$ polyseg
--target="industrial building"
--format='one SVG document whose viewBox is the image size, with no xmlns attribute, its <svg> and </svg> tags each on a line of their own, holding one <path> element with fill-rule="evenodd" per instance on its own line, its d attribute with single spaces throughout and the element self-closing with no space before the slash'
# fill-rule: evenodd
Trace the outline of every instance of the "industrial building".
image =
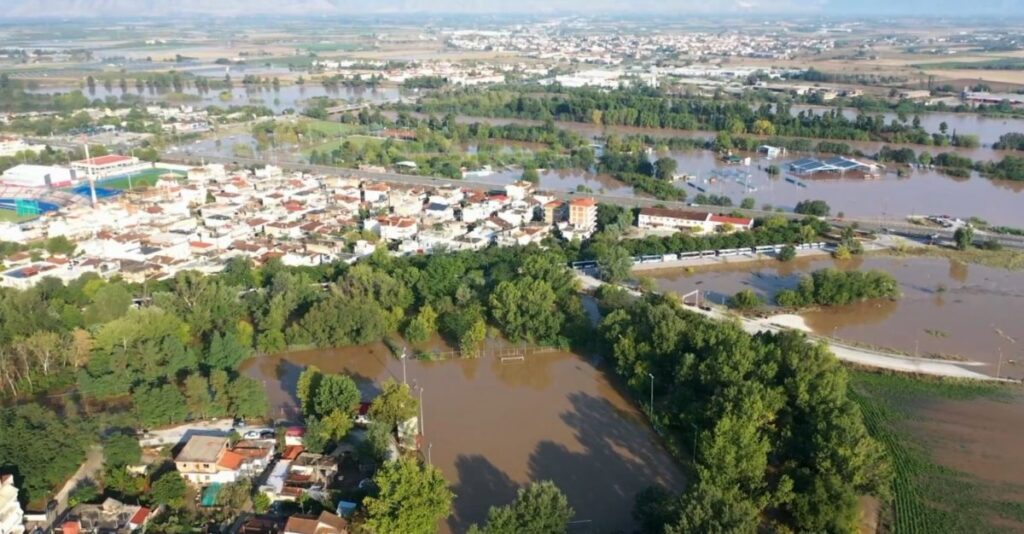
<svg viewBox="0 0 1024 534">
<path fill-rule="evenodd" d="M 4 171 L 0 178 L 0 183 L 7 186 L 37 188 L 59 188 L 72 186 L 76 181 L 76 174 L 74 170 L 61 167 L 26 164 L 20 164 Z"/>
<path fill-rule="evenodd" d="M 832 173 L 843 174 L 849 172 L 856 172 L 870 174 L 877 172 L 881 167 L 880 165 L 871 163 L 863 162 L 841 156 L 835 156 L 824 160 L 811 157 L 799 159 L 788 164 L 789 170 L 800 175 L 806 175 L 822 173 Z"/>
</svg>

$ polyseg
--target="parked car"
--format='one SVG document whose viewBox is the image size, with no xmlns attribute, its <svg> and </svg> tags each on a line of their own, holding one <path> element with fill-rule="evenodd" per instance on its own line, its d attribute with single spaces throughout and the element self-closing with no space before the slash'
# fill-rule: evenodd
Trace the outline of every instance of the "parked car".
<svg viewBox="0 0 1024 534">
<path fill-rule="evenodd" d="M 368 426 L 371 422 L 368 413 L 370 406 L 370 402 L 361 402 L 359 406 L 357 414 L 354 420 L 355 424 L 362 426 Z"/>
</svg>

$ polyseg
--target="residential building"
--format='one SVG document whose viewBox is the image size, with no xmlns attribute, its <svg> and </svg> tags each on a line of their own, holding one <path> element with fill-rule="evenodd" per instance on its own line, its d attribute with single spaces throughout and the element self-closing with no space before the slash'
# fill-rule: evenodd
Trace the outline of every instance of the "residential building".
<svg viewBox="0 0 1024 534">
<path fill-rule="evenodd" d="M 580 229 L 592 228 L 596 226 L 597 216 L 597 203 L 595 199 L 591 197 L 575 198 L 569 202 L 569 224 Z"/>
<path fill-rule="evenodd" d="M 18 499 L 19 494 L 19 490 L 14 484 L 14 476 L 9 474 L 0 475 L 0 534 L 22 534 L 25 530 L 23 524 L 23 520 L 24 514 Z"/>
<path fill-rule="evenodd" d="M 0 135 L 0 157 L 12 157 L 16 155 L 20 152 L 27 151 L 38 152 L 45 149 L 45 145 L 31 145 L 25 142 L 20 136 Z"/>
<path fill-rule="evenodd" d="M 74 507 L 67 515 L 68 519 L 56 529 L 60 534 L 101 534 L 130 532 L 144 527 L 151 517 L 151 509 L 142 506 L 126 504 L 112 498 L 107 498 L 102 504 L 80 504 Z"/>
<path fill-rule="evenodd" d="M 229 441 L 227 437 L 203 436 L 192 436 L 183 448 L 174 459 L 176 468 L 187 481 L 198 486 L 205 486 L 215 483 L 230 483 L 237 480 L 245 457 L 228 449 Z"/>
<path fill-rule="evenodd" d="M 565 217 L 565 203 L 559 200 L 551 200 L 543 205 L 543 222 L 547 224 L 552 225 L 562 221 Z"/>
<path fill-rule="evenodd" d="M 284 534 L 349 534 L 348 522 L 344 519 L 337 515 L 323 510 L 319 516 L 296 515 L 289 518 L 284 528 Z"/>
</svg>

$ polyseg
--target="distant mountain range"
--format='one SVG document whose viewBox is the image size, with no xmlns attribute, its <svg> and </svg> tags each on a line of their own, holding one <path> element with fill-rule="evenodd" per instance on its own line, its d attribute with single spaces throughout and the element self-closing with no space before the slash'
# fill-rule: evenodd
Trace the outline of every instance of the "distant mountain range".
<svg viewBox="0 0 1024 534">
<path fill-rule="evenodd" d="M 277 15 L 281 16 L 422 13 L 493 13 L 540 14 L 560 12 L 587 14 L 622 12 L 642 17 L 646 13 L 789 13 L 799 15 L 853 15 L 862 16 L 903 14 L 928 16 L 991 15 L 1009 16 L 1017 18 L 1024 16 L 1024 0 L 991 0 L 981 4 L 954 0 L 862 0 L 855 2 L 847 0 L 729 0 L 714 2 L 702 0 L 572 0 L 380 0 L 0 0 L 0 19 L 43 18 L 100 18 L 161 17 L 181 15 L 234 16 Z"/>
</svg>

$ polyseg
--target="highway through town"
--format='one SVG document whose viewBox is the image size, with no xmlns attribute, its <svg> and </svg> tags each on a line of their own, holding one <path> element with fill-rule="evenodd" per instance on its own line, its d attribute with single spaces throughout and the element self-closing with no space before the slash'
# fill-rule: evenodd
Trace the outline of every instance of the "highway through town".
<svg viewBox="0 0 1024 534">
<path fill-rule="evenodd" d="M 209 154 L 192 154 L 187 157 L 167 155 L 163 160 L 172 163 L 197 165 L 201 162 L 243 166 L 255 166 L 274 165 L 286 170 L 301 171 L 314 174 L 347 176 L 360 179 L 410 185 L 435 186 L 452 186 L 490 190 L 496 188 L 495 184 L 442 177 L 401 174 L 389 172 L 378 172 L 319 165 L 275 157 L 252 158 L 244 157 L 227 157 Z M 751 218 L 780 215 L 790 219 L 803 219 L 805 215 L 788 212 L 779 212 L 729 207 L 692 205 L 681 201 L 668 201 L 645 197 L 631 197 L 593 193 L 578 194 L 568 191 L 549 191 L 551 195 L 562 200 L 569 200 L 581 196 L 593 197 L 597 202 L 628 207 L 662 207 L 708 213 L 719 213 L 723 211 L 739 212 Z M 954 229 L 927 227 L 911 223 L 903 219 L 861 218 L 847 217 L 843 219 L 829 219 L 835 226 L 854 226 L 862 230 L 883 233 L 890 233 L 921 240 L 952 240 Z M 976 232 L 977 236 L 993 240 L 1007 247 L 1024 249 L 1024 237 Z"/>
</svg>

